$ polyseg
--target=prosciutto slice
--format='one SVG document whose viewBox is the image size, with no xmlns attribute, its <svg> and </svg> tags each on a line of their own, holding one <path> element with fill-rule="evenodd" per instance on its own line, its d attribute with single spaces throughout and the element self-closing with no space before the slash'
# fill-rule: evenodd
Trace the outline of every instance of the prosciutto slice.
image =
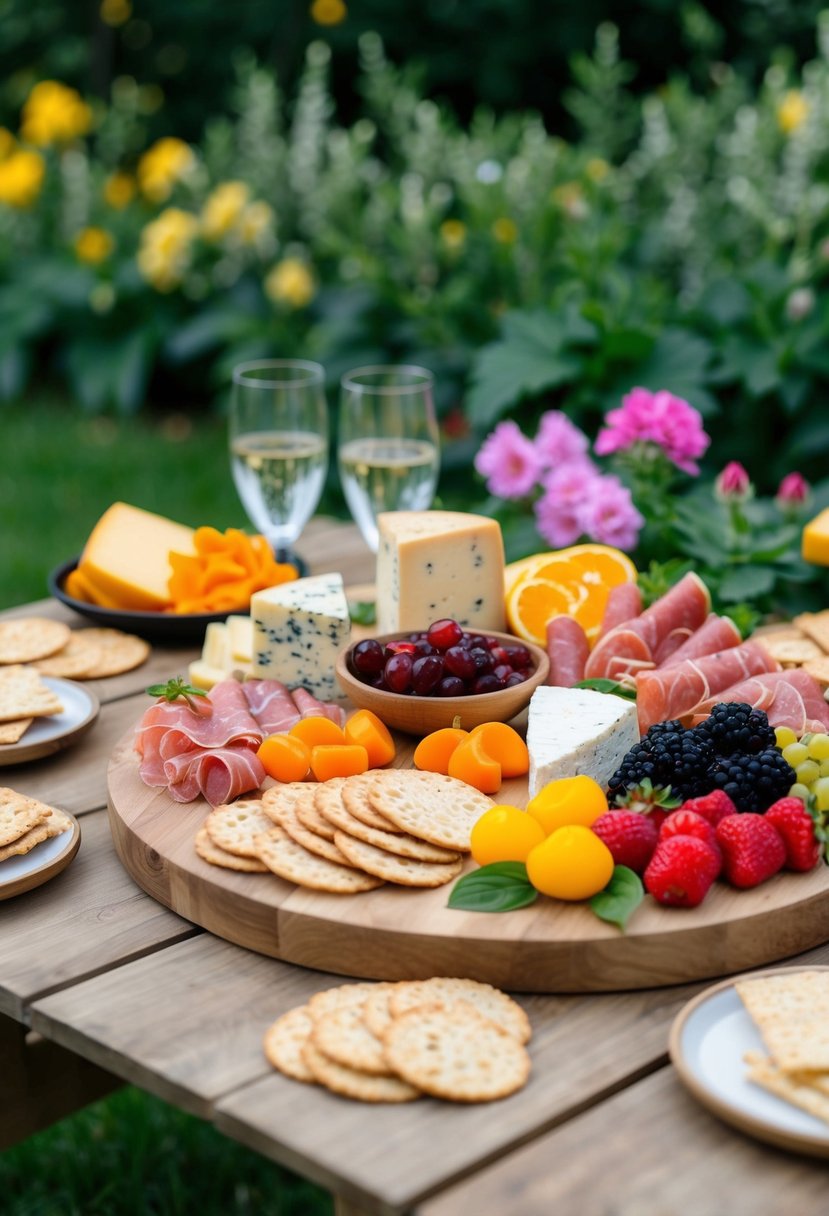
<svg viewBox="0 0 829 1216">
<path fill-rule="evenodd" d="M 264 767 L 255 752 L 246 743 L 234 743 L 222 748 L 185 752 L 174 756 L 164 762 L 165 781 L 173 798 L 180 802 L 190 802 L 201 793 L 212 806 L 230 802 L 242 793 L 258 789 L 265 777 Z"/>
<path fill-rule="evenodd" d="M 343 708 L 332 702 L 322 702 L 318 700 L 309 692 L 303 688 L 296 688 L 291 694 L 299 717 L 303 718 L 314 717 L 326 717 L 341 727 L 345 724 L 346 715 Z"/>
<path fill-rule="evenodd" d="M 773 727 L 788 726 L 798 734 L 811 730 L 823 731 L 829 729 L 829 708 L 817 681 L 801 668 L 760 674 L 730 687 L 699 705 L 694 716 L 695 720 L 704 720 L 719 701 L 742 701 L 765 711 Z"/>
<path fill-rule="evenodd" d="M 657 665 L 663 667 L 670 667 L 686 660 L 698 658 L 737 646 L 741 641 L 741 634 L 730 618 L 711 613 L 707 618 L 703 625 L 689 636 L 686 641 L 665 660 Z"/>
<path fill-rule="evenodd" d="M 588 661 L 585 672 L 587 678 L 618 678 L 626 673 L 635 674 L 645 664 L 655 664 L 657 654 L 661 654 L 663 661 L 703 624 L 710 610 L 710 596 L 706 587 L 696 574 L 691 572 L 639 616 L 613 628 L 599 640 Z M 633 658 L 633 663 L 625 664 L 625 658 Z M 638 645 L 632 641 L 632 636 L 640 640 Z"/>
<path fill-rule="evenodd" d="M 184 700 L 171 701 L 159 700 L 146 711 L 140 722 L 136 739 L 136 749 L 141 755 L 157 738 L 171 730 L 181 737 L 180 748 L 184 749 L 188 742 L 203 748 L 222 747 L 234 741 L 246 739 L 257 744 L 263 739 L 262 730 L 251 713 L 241 684 L 235 680 L 228 680 L 215 685 L 208 695 L 211 711 L 207 714 L 193 710 Z"/>
<path fill-rule="evenodd" d="M 679 718 L 696 711 L 698 706 L 716 695 L 717 700 L 724 699 L 718 695 L 738 682 L 755 675 L 776 670 L 777 664 L 758 645 L 749 642 L 714 654 L 684 661 L 674 666 L 643 672 L 636 676 L 637 709 L 640 733 L 644 735 L 654 723 L 669 719 Z"/>
<path fill-rule="evenodd" d="M 642 595 L 637 583 L 623 583 L 611 588 L 605 608 L 599 634 L 600 639 L 613 629 L 639 616 L 642 611 Z"/>
<path fill-rule="evenodd" d="M 548 685 L 563 687 L 572 687 L 584 678 L 584 672 L 589 653 L 589 644 L 583 627 L 573 618 L 567 615 L 557 615 L 550 620 L 546 627 L 546 648 L 550 663 L 550 671 L 547 681 Z"/>
<path fill-rule="evenodd" d="M 288 731 L 302 716 L 291 694 L 285 685 L 276 680 L 247 680 L 241 686 L 250 709 L 264 736 Z"/>
</svg>

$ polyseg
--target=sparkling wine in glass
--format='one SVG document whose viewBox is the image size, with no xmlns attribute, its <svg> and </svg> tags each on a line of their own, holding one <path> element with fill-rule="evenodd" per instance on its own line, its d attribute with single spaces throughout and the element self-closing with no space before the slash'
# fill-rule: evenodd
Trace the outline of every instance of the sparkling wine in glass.
<svg viewBox="0 0 829 1216">
<path fill-rule="evenodd" d="M 229 430 L 232 473 L 239 497 L 252 524 L 267 538 L 280 560 L 302 564 L 292 548 L 320 500 L 328 463 L 328 412 L 324 389 L 324 369 L 318 364 L 300 360 L 268 360 L 242 364 L 234 368 Z"/>
<path fill-rule="evenodd" d="M 422 510 L 431 506 L 437 483 L 440 464 L 439 437 L 433 401 L 433 378 L 430 372 L 418 367 L 401 365 L 364 367 L 348 372 L 341 380 L 338 457 L 340 479 L 349 509 L 369 547 L 376 552 L 379 542 L 376 518 L 379 513 L 396 510 Z"/>
</svg>

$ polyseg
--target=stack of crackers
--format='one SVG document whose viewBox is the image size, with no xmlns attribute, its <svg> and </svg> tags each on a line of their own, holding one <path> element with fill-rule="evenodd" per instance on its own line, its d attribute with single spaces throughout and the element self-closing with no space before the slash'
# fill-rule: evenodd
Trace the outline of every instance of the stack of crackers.
<svg viewBox="0 0 829 1216">
<path fill-rule="evenodd" d="M 747 1011 L 756 1025 L 769 1053 L 768 1058 L 754 1051 L 746 1054 L 749 1080 L 788 1102 L 829 1123 L 829 971 L 794 971 L 738 981 L 735 987 Z"/>
<path fill-rule="evenodd" d="M 805 613 L 795 617 L 791 622 L 763 626 L 752 635 L 752 640 L 756 642 L 785 669 L 801 667 L 816 679 L 824 689 L 829 688 L 829 609 L 816 613 Z"/>
<path fill-rule="evenodd" d="M 279 1071 L 295 1080 L 323 1085 L 336 1094 L 371 1103 L 407 1102 L 425 1094 L 451 1101 L 469 1103 L 500 1099 L 522 1088 L 530 1074 L 530 1060 L 525 1047 L 532 1033 L 525 1011 L 507 995 L 485 983 L 455 978 L 435 978 L 415 982 L 350 984 L 316 993 L 307 1004 L 284 1013 L 268 1030 L 263 1041 L 266 1058 Z"/>
<path fill-rule="evenodd" d="M 64 623 L 45 618 L 29 617 L 0 622 L 0 745 L 17 743 L 35 719 L 61 713 L 63 709 L 60 699 L 41 676 L 69 678 L 78 680 L 103 678 L 128 671 L 144 662 L 150 653 L 150 646 L 141 639 L 114 629 L 92 628 L 73 631 Z"/>
<path fill-rule="evenodd" d="M 3 786 L 0 790 L 0 862 L 15 856 L 25 855 L 37 845 L 72 828 L 72 820 L 63 812 Z"/>
<path fill-rule="evenodd" d="M 473 824 L 494 803 L 461 780 L 435 773 L 398 769 L 379 770 L 317 784 L 298 782 L 271 787 L 260 797 L 215 807 L 196 837 L 196 849 L 206 862 L 245 872 L 271 872 L 301 886 L 329 893 L 355 894 L 373 889 L 387 882 L 406 887 L 438 887 L 455 879 L 461 871 Z"/>
</svg>

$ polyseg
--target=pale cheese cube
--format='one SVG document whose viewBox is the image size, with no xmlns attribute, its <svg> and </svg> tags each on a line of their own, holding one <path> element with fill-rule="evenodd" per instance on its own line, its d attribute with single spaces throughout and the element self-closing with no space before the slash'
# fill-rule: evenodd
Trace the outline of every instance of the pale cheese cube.
<svg viewBox="0 0 829 1216">
<path fill-rule="evenodd" d="M 225 624 L 220 622 L 210 622 L 206 628 L 201 658 L 204 663 L 210 667 L 227 672 L 230 658 L 228 631 Z"/>
<path fill-rule="evenodd" d="M 203 659 L 191 661 L 188 668 L 188 682 L 195 687 L 208 691 L 228 678 L 228 672 L 222 668 L 214 667 Z"/>
<path fill-rule="evenodd" d="M 339 651 L 348 644 L 350 635 L 350 618 L 341 575 L 333 573 L 301 579 L 254 593 L 251 600 L 251 617 L 253 624 L 253 674 L 255 678 L 278 679 L 290 688 L 304 687 L 320 700 L 332 700 L 336 694 L 334 667 Z"/>
<path fill-rule="evenodd" d="M 253 655 L 253 627 L 251 617 L 247 615 L 229 615 L 226 621 L 230 656 L 234 662 L 251 663 Z"/>
<path fill-rule="evenodd" d="M 628 751 L 640 741 L 635 703 L 616 696 L 585 689 L 542 686 L 535 690 L 530 701 L 527 740 L 530 759 L 529 790 L 531 798 L 550 781 L 582 774 L 592 777 L 604 788 Z"/>
</svg>

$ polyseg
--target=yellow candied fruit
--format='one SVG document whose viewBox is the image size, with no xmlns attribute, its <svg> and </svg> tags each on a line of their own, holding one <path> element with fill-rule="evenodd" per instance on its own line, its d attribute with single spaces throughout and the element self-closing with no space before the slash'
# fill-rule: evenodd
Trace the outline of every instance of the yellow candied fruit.
<svg viewBox="0 0 829 1216">
<path fill-rule="evenodd" d="M 526 862 L 528 876 L 533 886 L 545 895 L 568 901 L 581 901 L 591 897 L 603 889 L 610 880 L 614 869 L 613 857 L 606 844 L 587 827 L 576 823 L 558 829 L 529 853 Z"/>
<path fill-rule="evenodd" d="M 502 861 L 525 861 L 530 851 L 544 841 L 545 833 L 539 822 L 525 811 L 510 805 L 497 805 L 485 812 L 477 821 L 471 830 L 470 847 L 473 859 L 481 866 Z"/>
<path fill-rule="evenodd" d="M 564 778 L 548 783 L 532 798 L 527 807 L 527 812 L 538 820 L 547 835 L 561 827 L 576 823 L 589 828 L 597 818 L 608 810 L 607 798 L 601 786 L 593 779 L 583 774 L 570 778 Z"/>
</svg>

